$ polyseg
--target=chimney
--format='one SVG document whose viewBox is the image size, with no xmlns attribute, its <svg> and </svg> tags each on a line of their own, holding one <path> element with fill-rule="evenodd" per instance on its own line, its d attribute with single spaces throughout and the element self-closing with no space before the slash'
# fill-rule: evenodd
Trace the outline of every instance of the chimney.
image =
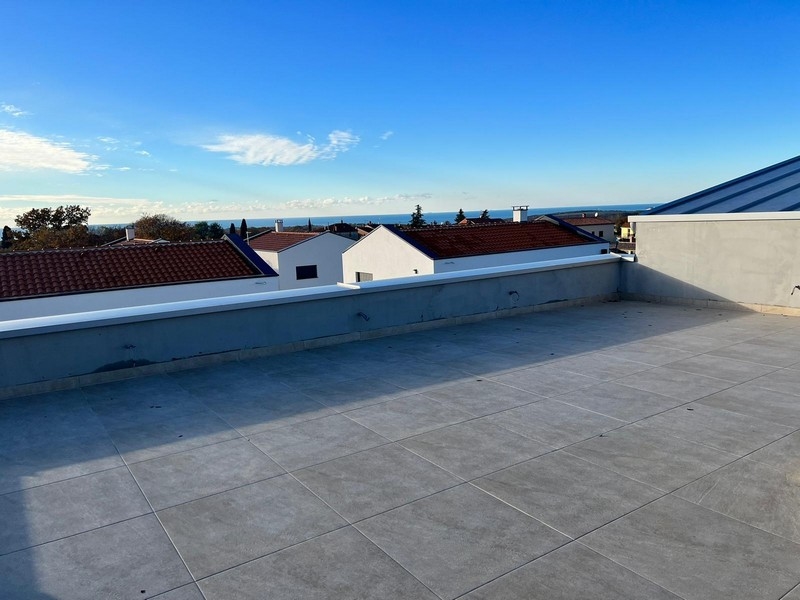
<svg viewBox="0 0 800 600">
<path fill-rule="evenodd" d="M 527 222 L 528 218 L 527 213 L 529 207 L 527 205 L 523 206 L 512 206 L 513 216 L 513 222 Z"/>
<path fill-rule="evenodd" d="M 284 228 L 283 227 L 283 220 L 281 219 L 276 219 L 275 224 L 275 232 L 283 232 Z"/>
<path fill-rule="evenodd" d="M 133 226 L 130 226 L 125 228 L 125 233 L 126 241 L 130 241 L 135 239 L 135 230 Z"/>
</svg>

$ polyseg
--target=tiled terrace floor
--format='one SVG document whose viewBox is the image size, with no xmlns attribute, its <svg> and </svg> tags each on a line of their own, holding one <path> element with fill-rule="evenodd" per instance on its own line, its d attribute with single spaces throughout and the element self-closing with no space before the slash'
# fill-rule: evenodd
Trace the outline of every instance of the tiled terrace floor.
<svg viewBox="0 0 800 600">
<path fill-rule="evenodd" d="M 800 599 L 800 319 L 639 303 L 612 303 L 497 320 L 27 398 L 0 402 L 0 582 L 2 598 L 159 598 L 171 600 L 260 598 L 519 599 Z"/>
</svg>

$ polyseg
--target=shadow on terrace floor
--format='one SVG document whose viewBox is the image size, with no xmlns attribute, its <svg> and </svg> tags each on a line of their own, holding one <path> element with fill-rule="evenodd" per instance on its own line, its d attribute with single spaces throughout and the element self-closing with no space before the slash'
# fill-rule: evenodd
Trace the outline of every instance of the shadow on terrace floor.
<svg viewBox="0 0 800 600">
<path fill-rule="evenodd" d="M 332 534 L 409 502 L 486 477 L 504 469 L 668 413 L 685 404 L 711 397 L 703 411 L 723 403 L 715 395 L 774 375 L 777 383 L 763 383 L 758 393 L 783 393 L 800 371 L 782 372 L 800 361 L 800 345 L 794 337 L 799 320 L 759 314 L 622 302 L 531 314 L 126 381 L 0 402 L 0 575 L 7 598 L 137 597 L 200 598 L 198 579 L 207 598 L 223 598 L 247 585 L 239 580 L 232 589 L 222 575 L 308 539 Z M 594 523 L 554 527 L 560 516 L 541 516 L 561 540 L 520 562 L 504 561 L 477 579 L 459 572 L 451 584 L 417 564 L 367 526 L 357 529 L 389 554 L 409 597 L 457 597 L 620 517 Z M 638 477 L 644 505 L 800 428 L 800 397 L 788 400 L 770 399 L 771 415 L 727 398 L 725 409 L 758 418 L 764 431 L 752 448 L 726 439 L 707 445 L 731 460 L 703 458 L 705 466 L 679 485 Z M 406 480 L 427 482 L 412 493 L 400 479 L 384 482 L 385 494 L 364 505 L 349 496 L 370 496 L 369 482 L 357 482 L 359 469 L 378 469 L 367 478 L 380 479 L 385 472 L 410 470 Z M 369 465 L 347 465 L 334 479 L 354 485 L 344 496 L 324 473 L 325 465 L 372 448 L 385 453 Z M 266 510 L 287 526 L 264 530 L 259 522 L 229 523 L 225 515 Z M 472 428 L 469 439 L 481 456 L 470 456 L 462 438 L 425 438 L 460 424 Z M 204 513 L 200 508 L 231 491 L 253 489 L 254 497 L 237 496 Z M 774 579 L 787 591 L 800 580 L 785 564 Z M 668 419 L 657 428 L 682 440 L 692 437 Z M 667 589 L 671 578 L 629 567 Z M 586 451 L 585 460 L 621 470 Z M 488 493 L 523 509 L 494 488 Z M 278 491 L 257 486 L 281 480 Z M 221 539 L 203 533 L 222 527 Z M 296 524 L 295 511 L 311 514 Z M 796 532 L 785 537 L 800 542 L 800 524 Z"/>
</svg>

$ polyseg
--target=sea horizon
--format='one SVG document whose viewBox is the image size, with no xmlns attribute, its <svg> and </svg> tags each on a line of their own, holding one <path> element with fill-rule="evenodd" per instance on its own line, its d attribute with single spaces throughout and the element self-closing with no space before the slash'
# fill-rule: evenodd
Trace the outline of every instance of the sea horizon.
<svg viewBox="0 0 800 600">
<path fill-rule="evenodd" d="M 285 227 L 295 227 L 307 225 L 310 219 L 312 226 L 326 226 L 342 222 L 353 224 L 407 224 L 411 218 L 411 212 L 406 213 L 323 216 L 284 217 L 278 216 L 254 219 L 246 218 L 248 227 L 273 227 L 277 219 L 282 219 Z M 528 216 L 567 213 L 624 212 L 640 212 L 649 210 L 655 206 L 651 204 L 618 204 L 614 205 L 595 205 L 556 207 L 529 208 Z M 423 212 L 423 217 L 427 224 L 442 224 L 454 222 L 457 211 L 439 212 Z M 205 221 L 209 223 L 218 223 L 226 229 L 233 223 L 238 229 L 242 219 L 233 220 L 225 219 L 198 219 L 185 221 L 190 225 Z M 513 213 L 511 209 L 489 209 L 489 216 L 495 218 L 510 219 Z M 483 211 L 481 210 L 463 211 L 468 218 L 477 218 Z M 130 223 L 92 225 L 92 227 L 124 227 Z"/>
</svg>

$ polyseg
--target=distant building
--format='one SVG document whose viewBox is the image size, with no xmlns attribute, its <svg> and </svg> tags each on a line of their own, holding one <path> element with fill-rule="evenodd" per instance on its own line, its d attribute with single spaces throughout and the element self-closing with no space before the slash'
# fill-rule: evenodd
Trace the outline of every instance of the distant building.
<svg viewBox="0 0 800 600">
<path fill-rule="evenodd" d="M 91 248 L 9 252 L 0 254 L 0 319 L 5 320 L 110 309 L 278 290 L 277 274 L 237 236 L 230 235 L 216 241 L 110 246 Z"/>
<path fill-rule="evenodd" d="M 316 233 L 279 231 L 275 230 L 250 238 L 249 243 L 251 248 L 279 274 L 279 288 L 283 290 L 335 284 L 342 281 L 342 253 L 353 244 L 354 240 L 328 232 Z"/>
<path fill-rule="evenodd" d="M 161 238 L 155 239 L 137 238 L 135 234 L 135 228 L 132 226 L 125 228 L 125 236 L 104 244 L 102 246 L 122 246 L 137 245 L 157 243 L 167 243 L 170 241 Z"/>
<path fill-rule="evenodd" d="M 614 229 L 614 222 L 607 219 L 595 216 L 586 216 L 585 214 L 579 217 L 561 217 L 563 221 L 581 229 L 593 235 L 612 242 L 615 240 Z"/>
<path fill-rule="evenodd" d="M 345 282 L 357 282 L 455 271 L 601 254 L 609 251 L 609 243 L 553 218 L 532 222 L 506 222 L 487 225 L 477 225 L 407 228 L 390 225 L 381 225 L 342 254 Z"/>
<path fill-rule="evenodd" d="M 359 236 L 358 230 L 353 225 L 346 223 L 343 220 L 339 223 L 335 223 L 328 226 L 327 230 L 332 233 L 347 238 L 354 240 L 357 240 Z"/>
</svg>

